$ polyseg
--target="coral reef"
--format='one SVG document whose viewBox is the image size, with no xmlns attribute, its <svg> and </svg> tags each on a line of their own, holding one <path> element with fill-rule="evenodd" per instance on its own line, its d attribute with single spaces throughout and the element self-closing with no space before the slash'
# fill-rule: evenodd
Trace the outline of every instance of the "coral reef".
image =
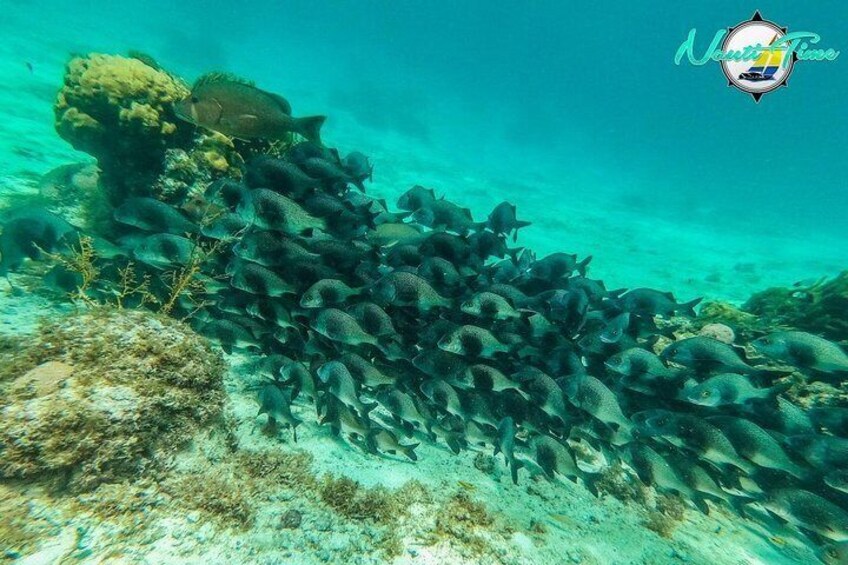
<svg viewBox="0 0 848 565">
<path fill-rule="evenodd" d="M 53 487 L 82 491 L 132 475 L 188 441 L 196 430 L 219 416 L 224 398 L 222 388 L 223 362 L 205 341 L 179 322 L 142 311 L 124 311 L 102 308 L 43 324 L 40 331 L 11 361 L 12 370 L 4 370 L 0 388 L 0 478 L 47 479 Z"/>
<path fill-rule="evenodd" d="M 767 324 L 754 315 L 725 302 L 714 301 L 702 304 L 695 323 L 702 329 L 720 325 L 730 328 L 736 338 L 742 341 L 748 341 L 769 331 Z"/>
<path fill-rule="evenodd" d="M 189 127 L 178 127 L 178 121 L 173 111 L 172 103 L 188 96 L 189 90 L 180 80 L 138 59 L 94 53 L 84 57 L 75 57 L 68 62 L 63 87 L 58 94 L 54 109 L 57 132 L 75 148 L 95 156 L 102 170 L 110 201 L 115 204 L 128 194 L 146 194 L 161 170 L 167 149 L 190 146 L 193 130 Z"/>
<path fill-rule="evenodd" d="M 825 279 L 809 285 L 797 285 L 791 288 L 771 288 L 752 295 L 741 309 L 759 317 L 763 324 L 774 327 L 783 327 L 807 331 L 838 342 L 848 343 L 848 318 L 844 315 L 848 310 L 848 271 L 844 271 L 830 280 Z"/>
</svg>

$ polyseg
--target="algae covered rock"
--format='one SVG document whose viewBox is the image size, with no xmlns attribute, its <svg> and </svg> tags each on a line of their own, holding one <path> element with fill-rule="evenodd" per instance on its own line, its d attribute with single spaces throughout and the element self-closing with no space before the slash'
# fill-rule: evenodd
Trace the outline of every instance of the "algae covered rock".
<svg viewBox="0 0 848 565">
<path fill-rule="evenodd" d="M 171 75 L 138 59 L 104 54 L 91 54 L 84 57 L 75 57 L 68 62 L 63 86 L 58 94 L 54 107 L 57 133 L 77 149 L 86 152 L 97 158 L 111 191 L 110 200 L 113 204 L 125 193 L 144 193 L 161 172 L 165 153 L 168 149 L 190 146 L 194 129 L 182 123 L 175 116 L 172 103 L 188 96 L 189 90 L 182 82 Z"/>
<path fill-rule="evenodd" d="M 848 280 L 848 271 L 844 271 L 830 280 L 825 279 L 809 285 L 797 285 L 791 288 L 771 288 L 752 295 L 743 307 L 744 310 L 760 317 L 772 325 L 810 332 L 830 340 L 844 343 L 848 342 Z"/>
<path fill-rule="evenodd" d="M 11 363 L 15 370 L 3 371 L 0 382 L 0 478 L 47 479 L 55 486 L 78 491 L 132 476 L 190 440 L 198 430 L 219 417 L 225 396 L 222 387 L 224 363 L 207 342 L 182 323 L 142 311 L 103 308 L 45 323 Z"/>
</svg>

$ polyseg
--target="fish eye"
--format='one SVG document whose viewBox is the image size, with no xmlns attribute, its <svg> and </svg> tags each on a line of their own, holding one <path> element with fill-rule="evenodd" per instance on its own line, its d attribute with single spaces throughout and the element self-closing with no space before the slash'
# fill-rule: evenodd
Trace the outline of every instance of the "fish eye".
<svg viewBox="0 0 848 565">
<path fill-rule="evenodd" d="M 705 390 L 701 392 L 701 397 L 704 398 L 709 397 L 711 393 L 709 390 Z"/>
<path fill-rule="evenodd" d="M 191 102 L 196 104 L 197 103 L 199 102 L 199 98 L 196 96 L 192 96 L 191 98 Z"/>
<path fill-rule="evenodd" d="M 766 345 L 770 344 L 771 342 L 770 338 L 769 338 L 764 337 L 760 339 L 761 344 Z"/>
</svg>

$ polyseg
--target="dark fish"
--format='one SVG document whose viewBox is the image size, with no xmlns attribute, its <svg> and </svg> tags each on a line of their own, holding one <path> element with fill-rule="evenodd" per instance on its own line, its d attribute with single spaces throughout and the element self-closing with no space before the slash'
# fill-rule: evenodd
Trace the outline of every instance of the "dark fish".
<svg viewBox="0 0 848 565">
<path fill-rule="evenodd" d="M 782 331 L 773 333 L 756 340 L 751 343 L 757 350 L 765 355 L 784 361 L 800 368 L 805 368 L 825 372 L 848 372 L 848 356 L 837 344 L 815 335 L 806 332 L 794 331 Z"/>
<path fill-rule="evenodd" d="M 410 445 L 401 444 L 396 435 L 390 431 L 382 428 L 378 428 L 370 431 L 366 439 L 366 444 L 372 452 L 379 453 L 389 453 L 395 455 L 403 454 L 412 461 L 417 461 L 418 457 L 414 450 L 420 445 L 420 443 L 408 444 Z"/>
<path fill-rule="evenodd" d="M 630 324 L 630 312 L 625 312 L 618 315 L 609 322 L 599 336 L 601 340 L 606 343 L 616 343 L 620 340 L 627 330 Z"/>
<path fill-rule="evenodd" d="M 513 418 L 507 416 L 501 420 L 498 426 L 498 432 L 496 438 L 494 450 L 494 456 L 502 452 L 506 463 L 510 470 L 512 480 L 514 484 L 518 485 L 518 469 L 520 465 L 515 456 L 515 443 L 516 427 Z"/>
<path fill-rule="evenodd" d="M 423 207 L 431 205 L 437 200 L 433 189 L 429 189 L 417 184 L 405 192 L 398 200 L 398 207 L 403 210 L 407 210 L 413 212 Z"/>
<path fill-rule="evenodd" d="M 156 234 L 145 237 L 133 248 L 133 256 L 138 260 L 157 269 L 164 269 L 176 267 L 188 264 L 194 254 L 196 247 L 195 243 L 184 237 L 171 234 Z"/>
<path fill-rule="evenodd" d="M 521 382 L 522 387 L 528 394 L 535 405 L 550 417 L 559 419 L 563 423 L 568 422 L 569 418 L 562 389 L 550 376 L 538 370 L 533 369 L 518 373 L 514 377 Z"/>
<path fill-rule="evenodd" d="M 418 208 L 412 215 L 413 220 L 434 230 L 446 230 L 460 234 L 465 234 L 474 229 L 478 228 L 479 224 L 475 223 L 470 210 L 459 206 L 447 200 L 439 199 Z"/>
<path fill-rule="evenodd" d="M 729 440 L 739 454 L 760 467 L 783 471 L 799 479 L 806 475 L 803 468 L 793 462 L 780 445 L 769 433 L 749 420 L 725 416 L 709 418 L 710 423 L 718 426 Z"/>
<path fill-rule="evenodd" d="M 217 73 L 210 73 L 199 78 L 193 86 L 189 97 L 174 104 L 174 110 L 178 117 L 196 125 L 240 139 L 286 139 L 289 134 L 294 132 L 313 142 L 320 143 L 320 129 L 325 120 L 324 115 L 293 119 L 289 103 L 281 96 L 261 90 L 247 82 Z"/>
<path fill-rule="evenodd" d="M 535 278 L 551 281 L 570 276 L 576 271 L 582 276 L 585 276 L 586 269 L 592 258 L 590 255 L 578 263 L 576 254 L 554 253 L 534 262 L 530 267 L 529 274 Z"/>
<path fill-rule="evenodd" d="M 220 215 L 216 217 L 207 224 L 201 227 L 201 234 L 210 238 L 222 241 L 232 241 L 237 239 L 246 231 L 249 226 L 242 216 L 236 213 L 229 212 Z"/>
<path fill-rule="evenodd" d="M 699 457 L 720 469 L 726 466 L 736 467 L 747 473 L 752 470 L 753 466 L 741 457 L 727 438 L 718 428 L 697 416 L 686 414 L 679 414 L 668 412 L 663 412 L 648 417 L 641 429 L 648 430 L 650 435 L 661 437 L 674 446 L 688 449 Z"/>
<path fill-rule="evenodd" d="M 320 261 L 320 256 L 308 250 L 294 239 L 270 232 L 264 231 L 256 231 L 245 234 L 233 248 L 235 255 L 242 259 L 268 267 L 278 267 L 289 263 L 303 260 L 310 261 Z"/>
<path fill-rule="evenodd" d="M 454 265 L 449 261 L 440 257 L 427 257 L 422 260 L 418 252 L 418 247 L 413 245 L 412 248 L 419 262 L 416 272 L 419 276 L 423 278 L 438 288 L 449 289 L 454 289 L 462 284 L 464 277 Z"/>
<path fill-rule="evenodd" d="M 804 434 L 786 437 L 785 442 L 791 449 L 802 457 L 813 467 L 823 471 L 848 466 L 848 439 L 818 434 Z"/>
<path fill-rule="evenodd" d="M 516 391 L 520 395 L 528 399 L 528 394 L 520 388 L 520 384 L 512 380 L 504 374 L 497 368 L 481 364 L 471 365 L 464 373 L 446 377 L 450 383 L 462 389 L 472 389 L 484 392 L 500 392 L 508 390 Z"/>
<path fill-rule="evenodd" d="M 823 482 L 830 487 L 843 493 L 848 494 L 848 469 L 837 469 L 826 474 L 823 478 Z"/>
<path fill-rule="evenodd" d="M 617 433 L 616 444 L 620 445 L 632 439 L 631 432 L 632 424 L 623 413 L 616 396 L 611 390 L 598 379 L 590 375 L 577 375 L 566 378 L 563 387 L 564 393 L 573 405 L 583 410 L 601 422 L 614 428 Z"/>
<path fill-rule="evenodd" d="M 293 434 L 294 441 L 297 442 L 297 435 L 296 428 L 303 422 L 294 416 L 291 411 L 291 400 L 290 393 L 281 389 L 277 384 L 266 384 L 259 390 L 259 399 L 260 403 L 259 414 L 267 414 L 269 423 L 271 426 L 281 423 L 291 426 Z"/>
<path fill-rule="evenodd" d="M 249 315 L 267 322 L 281 328 L 292 328 L 296 327 L 292 319 L 290 311 L 279 301 L 272 298 L 258 298 L 248 303 L 244 306 L 244 310 Z"/>
<path fill-rule="evenodd" d="M 378 246 L 389 246 L 397 244 L 410 243 L 419 243 L 429 236 L 417 226 L 398 222 L 391 222 L 378 225 L 373 229 L 368 231 L 366 235 L 366 240 L 371 243 Z"/>
<path fill-rule="evenodd" d="M 425 312 L 437 307 L 447 308 L 451 306 L 451 301 L 441 296 L 427 281 L 412 273 L 396 271 L 383 276 L 371 289 L 372 294 L 384 303 L 400 306 L 414 306 L 420 311 Z"/>
<path fill-rule="evenodd" d="M 245 220 L 258 228 L 276 230 L 291 235 L 299 235 L 307 231 L 316 229 L 323 230 L 326 226 L 324 220 L 312 216 L 294 200 L 268 189 L 255 189 L 249 192 L 249 197 L 239 205 L 238 212 Z"/>
<path fill-rule="evenodd" d="M 387 411 L 400 421 L 407 424 L 407 432 L 410 436 L 414 428 L 425 431 L 430 435 L 433 423 L 427 415 L 423 414 L 410 395 L 396 389 L 380 391 L 377 396 L 377 402 Z"/>
<path fill-rule="evenodd" d="M 26 258 L 33 259 L 40 257 L 42 250 L 48 252 L 61 251 L 62 247 L 72 245 L 77 241 L 75 228 L 58 216 L 46 210 L 38 208 L 20 209 L 5 213 L 0 241 L 0 274 L 4 274 L 19 267 Z"/>
<path fill-rule="evenodd" d="M 351 297 L 356 296 L 360 293 L 360 289 L 351 288 L 341 280 L 335 279 L 323 279 L 316 282 L 305 291 L 301 296 L 300 305 L 305 308 L 319 308 L 340 303 Z"/>
<path fill-rule="evenodd" d="M 569 478 L 575 478 L 579 476 L 579 471 L 572 455 L 566 446 L 553 438 L 546 435 L 540 435 L 535 437 L 531 441 L 531 447 L 535 454 L 535 458 L 536 462 L 545 473 L 549 479 L 554 480 L 557 474 Z"/>
<path fill-rule="evenodd" d="M 698 298 L 686 303 L 677 303 L 672 293 L 645 288 L 638 288 L 629 291 L 619 299 L 623 310 L 642 316 L 658 316 L 669 317 L 677 313 L 695 317 L 694 307 L 703 299 Z"/>
<path fill-rule="evenodd" d="M 436 406 L 449 414 L 465 419 L 460 399 L 457 393 L 450 384 L 438 379 L 430 379 L 421 383 L 419 388 L 424 395 Z"/>
<path fill-rule="evenodd" d="M 292 286 L 271 270 L 260 265 L 235 259 L 228 265 L 227 272 L 231 277 L 231 283 L 234 288 L 253 294 L 262 296 L 277 297 L 287 294 L 294 294 L 295 290 Z"/>
<path fill-rule="evenodd" d="M 238 323 L 225 319 L 220 320 L 214 320 L 205 324 L 200 328 L 200 332 L 206 337 L 221 346 L 227 354 L 231 354 L 234 348 L 240 349 L 259 348 L 260 346 L 259 342 L 249 330 Z"/>
<path fill-rule="evenodd" d="M 356 318 L 363 330 L 377 338 L 386 337 L 400 340 L 400 336 L 394 326 L 393 320 L 382 308 L 375 304 L 370 302 L 358 302 L 349 308 L 348 312 Z"/>
<path fill-rule="evenodd" d="M 217 180 L 209 185 L 204 192 L 204 197 L 206 201 L 225 208 L 230 211 L 235 211 L 238 205 L 247 197 L 248 189 L 241 183 L 232 179 L 226 178 Z"/>
<path fill-rule="evenodd" d="M 735 373 L 722 373 L 711 377 L 705 381 L 684 391 L 683 395 L 684 399 L 694 404 L 713 407 L 731 405 L 741 405 L 751 401 L 768 399 L 776 395 L 782 389 L 758 388 L 753 385 L 749 377 Z"/>
<path fill-rule="evenodd" d="M 848 437 L 848 408 L 828 406 L 829 407 L 817 407 L 807 410 L 807 415 L 816 427 L 842 437 Z"/>
<path fill-rule="evenodd" d="M 311 372 L 302 363 L 293 360 L 283 364 L 279 370 L 279 378 L 282 383 L 288 386 L 292 387 L 292 398 L 295 399 L 302 395 L 310 400 L 310 402 L 314 402 L 316 398 L 316 391 L 315 380 Z"/>
<path fill-rule="evenodd" d="M 457 375 L 462 373 L 466 370 L 467 364 L 461 356 L 444 351 L 440 349 L 424 349 L 415 356 L 412 360 L 412 364 L 420 371 L 431 377 L 436 378 L 450 379 L 453 375 Z"/>
<path fill-rule="evenodd" d="M 828 544 L 820 548 L 818 554 L 821 560 L 827 565 L 844 565 L 848 564 L 848 541 L 841 541 Z"/>
<path fill-rule="evenodd" d="M 355 379 L 360 383 L 370 388 L 376 388 L 381 386 L 392 385 L 397 381 L 392 377 L 385 374 L 372 363 L 356 353 L 350 352 L 346 352 L 337 360 L 345 365 Z"/>
<path fill-rule="evenodd" d="M 700 372 L 707 372 L 719 370 L 744 374 L 755 372 L 754 368 L 747 364 L 742 357 L 742 351 L 730 345 L 712 338 L 701 336 L 697 336 L 676 341 L 664 349 L 661 355 L 663 359 L 694 369 Z"/>
<path fill-rule="evenodd" d="M 334 308 L 327 308 L 319 312 L 311 324 L 313 329 L 330 340 L 354 346 L 364 344 L 378 346 L 378 340 L 364 331 L 352 315 Z"/>
<path fill-rule="evenodd" d="M 794 526 L 817 533 L 823 537 L 838 542 L 848 540 L 848 513 L 826 499 L 805 490 L 788 488 L 790 489 L 778 489 L 768 492 L 766 497 L 762 504 L 767 509 Z"/>
<path fill-rule="evenodd" d="M 688 497 L 691 493 L 691 489 L 680 476 L 675 468 L 662 456 L 646 444 L 634 444 L 631 448 L 630 455 L 634 469 L 641 480 L 647 485 L 653 486 L 659 490 L 675 492 Z"/>
<path fill-rule="evenodd" d="M 438 343 L 438 347 L 445 351 L 469 357 L 485 357 L 490 358 L 499 353 L 506 353 L 510 352 L 510 347 L 502 343 L 487 329 L 470 325 L 464 325 L 443 336 Z"/>
<path fill-rule="evenodd" d="M 307 175 L 333 185 L 351 183 L 364 193 L 365 189 L 361 178 L 352 176 L 344 169 L 342 164 L 333 160 L 317 157 L 312 157 L 300 163 L 300 166 Z"/>
<path fill-rule="evenodd" d="M 362 416 L 353 410 L 330 394 L 325 396 L 321 404 L 321 408 L 319 412 L 319 423 L 322 425 L 328 425 L 336 435 L 343 434 L 350 440 L 354 440 L 359 437 L 362 442 L 371 432 L 371 425 L 366 415 Z"/>
<path fill-rule="evenodd" d="M 114 218 L 118 222 L 138 228 L 145 231 L 183 235 L 189 233 L 195 233 L 199 231 L 197 226 L 191 222 L 171 206 L 159 200 L 153 198 L 135 197 L 126 200 L 114 212 Z"/>
<path fill-rule="evenodd" d="M 256 158 L 250 162 L 246 170 L 244 181 L 248 188 L 265 188 L 293 197 L 299 198 L 320 187 L 320 182 L 306 174 L 295 164 L 285 160 L 264 155 Z"/>
<path fill-rule="evenodd" d="M 658 386 L 666 386 L 676 380 L 676 373 L 664 365 L 661 359 L 653 353 L 644 349 L 636 347 L 624 350 L 609 357 L 604 363 L 608 368 L 625 377 L 622 381 L 623 386 L 643 392 L 654 392 Z"/>
<path fill-rule="evenodd" d="M 354 151 L 345 156 L 342 162 L 342 166 L 347 173 L 356 183 L 360 185 L 366 180 L 371 180 L 373 173 L 373 166 L 367 156 L 360 152 Z"/>
<path fill-rule="evenodd" d="M 513 241 L 517 240 L 518 230 L 524 227 L 531 225 L 531 222 L 518 220 L 516 216 L 516 206 L 506 201 L 497 205 L 493 211 L 489 214 L 487 222 L 487 227 L 497 234 L 513 234 Z"/>
<path fill-rule="evenodd" d="M 318 368 L 318 375 L 320 379 L 328 388 L 327 390 L 337 399 L 343 403 L 357 410 L 361 417 L 365 417 L 369 411 L 373 409 L 376 405 L 372 403 L 367 404 L 362 401 L 359 396 L 359 391 L 356 382 L 350 372 L 344 364 L 338 361 L 329 361 Z"/>
<path fill-rule="evenodd" d="M 490 292 L 481 292 L 474 295 L 464 302 L 460 307 L 462 311 L 473 316 L 485 319 L 494 320 L 503 320 L 521 318 L 522 314 L 511 306 L 509 301 L 501 296 Z"/>
</svg>

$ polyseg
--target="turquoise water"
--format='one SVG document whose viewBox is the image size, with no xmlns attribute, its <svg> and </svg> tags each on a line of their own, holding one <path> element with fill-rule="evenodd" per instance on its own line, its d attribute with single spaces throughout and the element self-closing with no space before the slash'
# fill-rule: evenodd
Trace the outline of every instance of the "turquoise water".
<svg viewBox="0 0 848 565">
<path fill-rule="evenodd" d="M 218 2 L 0 2 L 0 70 L 0 202 L 5 211 L 43 191 L 43 176 L 60 165 L 96 161 L 57 135 L 53 107 L 71 56 L 143 52 L 188 84 L 209 71 L 231 72 L 289 100 L 296 116 L 327 115 L 321 140 L 344 155 L 361 150 L 375 167 L 366 194 L 393 203 L 417 183 L 469 210 L 478 222 L 504 199 L 517 206 L 517 218 L 531 222 L 511 245 L 533 249 L 538 258 L 557 251 L 592 257 L 587 276 L 604 281 L 607 290 L 647 287 L 673 292 L 678 302 L 720 300 L 740 307 L 754 292 L 834 277 L 846 269 L 848 145 L 842 99 L 845 60 L 797 62 L 788 85 L 756 102 L 728 84 L 717 63 L 674 65 L 673 56 L 691 28 L 697 28 L 699 53 L 716 31 L 749 19 L 755 9 L 783 27 L 820 33 L 822 48 L 848 46 L 845 3 L 771 2 L 748 6 L 723 1 L 688 6 L 619 2 L 588 6 L 545 1 L 524 5 L 496 2 L 252 2 L 247 6 Z M 825 307 L 828 324 L 791 322 L 807 294 L 754 322 L 730 321 L 745 366 L 682 359 L 681 375 L 702 383 L 717 373 L 739 371 L 760 390 L 772 389 L 764 416 L 742 400 L 712 411 L 680 398 L 693 382 L 675 379 L 672 394 L 629 387 L 607 363 L 620 345 L 594 350 L 584 342 L 624 310 L 647 325 L 629 325 L 634 347 L 651 353 L 703 331 L 704 321 L 666 318 L 686 310 L 645 312 L 613 295 L 595 298 L 579 323 L 560 318 L 540 335 L 566 340 L 581 371 L 544 365 L 554 379 L 588 373 L 612 396 L 624 420 L 582 407 L 578 381 L 557 382 L 568 419 L 534 396 L 527 408 L 542 420 L 496 403 L 491 418 L 478 417 L 484 441 L 455 455 L 441 436 L 435 442 L 425 430 L 454 410 L 426 400 L 420 372 L 411 377 L 414 355 L 448 347 L 433 333 L 480 320 L 460 308 L 486 285 L 467 275 L 436 310 L 388 301 L 389 316 L 399 328 L 399 349 L 330 337 L 298 298 L 280 299 L 293 320 L 285 331 L 305 335 L 303 346 L 281 339 L 241 303 L 224 310 L 222 296 L 257 295 L 235 279 L 226 257 L 209 272 L 227 287 L 219 296 L 170 312 L 224 348 L 227 367 L 222 387 L 228 432 L 192 440 L 168 467 L 171 479 L 143 473 L 106 481 L 130 492 L 158 483 L 174 515 L 156 514 L 133 537 L 91 509 L 48 490 L 43 479 L 0 467 L 0 505 L 23 499 L 36 509 L 21 519 L 41 538 L 13 544 L 0 521 L 0 542 L 8 560 L 32 563 L 107 559 L 110 537 L 121 537 L 117 562 L 418 563 L 555 563 L 566 557 L 576 563 L 812 563 L 825 545 L 848 538 L 848 515 L 836 507 L 835 534 L 799 523 L 796 515 L 776 520 L 763 510 L 768 494 L 784 488 L 808 491 L 845 508 L 844 489 L 828 486 L 828 472 L 845 463 L 840 426 L 814 420 L 800 432 L 774 425 L 778 394 L 808 410 L 845 410 L 845 291 Z M 549 480 L 530 462 L 520 465 L 520 487 L 514 487 L 502 456 L 489 457 L 505 414 L 516 420 L 519 455 L 539 462 L 538 437 L 553 438 L 575 455 L 579 450 L 563 425 L 605 430 L 587 442 L 614 472 L 619 461 L 633 467 L 633 445 L 646 445 L 671 459 L 697 451 L 658 432 L 620 442 L 608 434 L 649 408 L 702 417 L 731 416 L 757 423 L 802 471 L 787 474 L 785 462 L 765 464 L 754 455 L 736 455 L 761 488 L 734 482 L 726 460 L 704 457 L 699 468 L 721 484 L 721 497 L 640 475 L 650 494 L 594 497 L 596 472 L 579 467 L 579 481 Z M 304 365 L 323 394 L 341 398 L 319 370 L 336 356 L 354 351 L 391 376 L 395 388 L 438 414 L 410 432 L 409 441 L 420 445 L 414 466 L 400 454 L 376 456 L 354 439 L 337 438 L 315 420 L 328 417 L 319 401 L 291 400 L 300 439 L 258 433 L 257 393 L 266 383 L 256 361 L 283 353 Z M 313 458 L 313 472 L 348 475 L 364 485 L 397 488 L 414 479 L 438 494 L 398 523 L 333 515 L 324 490 L 265 492 L 278 484 L 244 487 L 232 452 L 221 444 L 224 434 L 251 454 L 303 449 Z M 80 310 L 59 294 L 38 290 L 44 256 L 10 275 L 0 309 L 0 328 L 5 337 L 31 333 L 41 315 Z M 502 341 L 517 340 L 538 352 L 525 357 L 517 345 L 491 356 L 459 350 L 459 356 L 516 375 L 551 359 L 553 347 L 523 326 L 532 312 L 554 319 L 553 298 L 511 304 L 518 312 L 488 324 Z M 249 492 L 256 517 L 235 529 L 206 518 L 209 504 L 188 512 L 172 481 L 196 481 L 207 469 L 226 489 Z M 806 356 L 769 353 L 753 343 L 782 324 L 828 339 L 831 366 L 817 365 Z M 440 525 L 455 499 L 438 498 L 456 488 L 491 509 L 498 526 L 469 532 Z M 18 373 L 0 379 L 7 396 L 0 417 L 37 412 L 50 403 L 15 405 Z M 811 454 L 787 436 L 813 436 L 837 443 L 832 459 Z M 568 288 L 574 268 L 560 280 L 513 282 L 529 295 Z M 251 337 L 240 340 L 208 330 L 212 320 L 245 323 Z M 376 282 L 348 271 L 334 273 L 355 289 L 348 307 Z M 392 420 L 385 385 L 356 384 Z M 87 209 L 54 202 L 49 208 L 78 226 Z M 280 527 L 280 514 L 297 500 L 305 526 Z M 379 553 L 382 528 L 398 530 L 400 551 Z M 666 492 L 682 492 L 681 516 L 654 501 Z M 463 403 L 477 392 L 436 373 L 425 376 L 459 391 Z M 70 548 L 73 528 L 89 529 L 89 552 Z M 125 248 L 126 223 L 100 234 Z M 331 238 L 363 243 L 372 227 Z M 381 275 L 399 267 L 388 260 L 390 246 L 380 250 Z M 516 405 L 535 388 L 517 377 Z M 484 268 L 467 258 L 452 263 L 480 275 Z M 112 304 L 114 292 L 98 289 L 91 300 Z M 490 386 L 483 398 L 509 405 Z M 312 234 L 287 234 L 310 247 Z M 475 422 L 464 403 L 460 420 Z M 180 535 L 167 538 L 168 519 Z M 668 533 L 664 520 L 679 523 Z"/>
</svg>

